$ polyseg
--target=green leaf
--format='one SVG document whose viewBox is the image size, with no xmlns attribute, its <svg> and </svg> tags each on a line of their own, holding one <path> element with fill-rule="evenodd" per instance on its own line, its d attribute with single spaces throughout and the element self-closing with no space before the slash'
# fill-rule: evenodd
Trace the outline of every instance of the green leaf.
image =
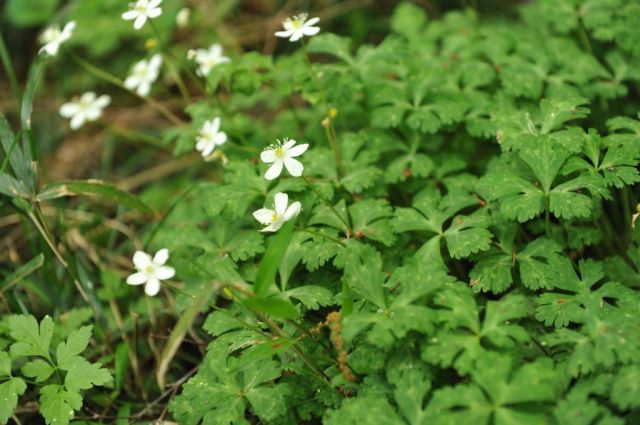
<svg viewBox="0 0 640 425">
<path fill-rule="evenodd" d="M 611 390 L 611 400 L 622 410 L 634 409 L 640 407 L 640 365 L 636 364 L 623 367 L 619 370 L 613 383 Z"/>
<path fill-rule="evenodd" d="M 349 38 L 343 37 L 330 33 L 323 33 L 311 39 L 307 47 L 309 52 L 318 53 L 322 53 L 337 57 L 347 63 L 351 65 L 355 64 L 351 54 L 349 46 L 350 42 Z"/>
<path fill-rule="evenodd" d="M 44 201 L 69 196 L 86 196 L 95 197 L 114 202 L 118 204 L 141 212 L 146 215 L 152 216 L 156 213 L 137 197 L 110 184 L 99 180 L 78 180 L 76 181 L 60 181 L 46 185 L 42 188 L 37 196 L 37 200 Z"/>
<path fill-rule="evenodd" d="M 264 313 L 283 319 L 291 320 L 296 319 L 299 315 L 297 310 L 290 301 L 274 298 L 251 297 L 243 300 L 243 304 L 252 309 Z"/>
<path fill-rule="evenodd" d="M 570 322 L 579 323 L 584 323 L 607 312 L 612 306 L 613 300 L 618 299 L 624 296 L 621 286 L 616 282 L 607 282 L 600 284 L 604 277 L 601 264 L 591 260 L 579 262 L 580 275 L 575 272 L 568 258 L 563 258 L 555 263 L 551 272 L 553 277 L 551 281 L 554 287 L 562 291 L 546 292 L 537 298 L 536 318 L 544 322 L 547 327 L 553 324 L 556 328 L 567 326 Z M 598 289 L 592 291 L 592 287 L 598 283 Z M 606 303 L 605 298 L 611 300 Z"/>
<path fill-rule="evenodd" d="M 25 391 L 27 387 L 25 382 L 20 378 L 12 378 L 7 381 L 0 383 L 0 423 L 6 423 L 13 413 L 14 409 L 17 407 L 18 399 Z"/>
<path fill-rule="evenodd" d="M 438 331 L 435 337 L 431 338 L 428 344 L 423 347 L 422 358 L 426 361 L 446 367 L 453 366 L 462 374 L 468 373 L 473 369 L 475 361 L 491 351 L 486 347 L 493 347 L 507 350 L 516 347 L 529 339 L 527 331 L 514 321 L 527 316 L 529 312 L 528 305 L 526 298 L 520 295 L 510 295 L 503 297 L 498 301 L 488 301 L 484 321 L 480 321 L 478 309 L 472 293 L 463 286 L 454 286 L 438 294 L 434 300 L 436 305 L 446 308 L 439 310 L 439 324 L 435 324 Z"/>
<path fill-rule="evenodd" d="M 306 307 L 312 310 L 316 310 L 323 306 L 333 305 L 336 304 L 332 293 L 328 289 L 321 286 L 313 285 L 307 285 L 291 289 L 285 292 L 288 297 L 297 299 Z"/>
<path fill-rule="evenodd" d="M 409 424 L 419 424 L 424 423 L 427 419 L 424 404 L 425 399 L 432 387 L 431 375 L 425 365 L 410 356 L 395 358 L 393 363 L 387 369 L 387 378 L 394 386 L 394 396 L 400 412 Z"/>
<path fill-rule="evenodd" d="M 358 238 L 363 237 L 378 241 L 387 246 L 391 246 L 395 238 L 393 233 L 390 228 L 388 218 L 392 216 L 392 210 L 387 201 L 383 200 L 364 200 L 349 206 L 349 213 L 352 219 L 354 235 Z"/>
<path fill-rule="evenodd" d="M 54 328 L 53 320 L 48 315 L 43 319 L 38 327 L 38 321 L 32 316 L 11 316 L 9 319 L 11 337 L 16 341 L 11 346 L 11 353 L 13 357 L 30 356 L 40 356 L 46 359 L 51 360 L 50 352 L 49 351 Z"/>
<path fill-rule="evenodd" d="M 11 373 L 11 360 L 9 354 L 3 351 L 0 351 L 0 423 L 7 423 L 18 403 L 18 397 L 24 393 L 27 387 L 25 382 L 21 378 L 13 377 Z"/>
<path fill-rule="evenodd" d="M 110 384 L 113 378 L 108 370 L 102 367 L 100 363 L 91 363 L 79 356 L 75 356 L 73 360 L 68 362 L 69 369 L 66 376 L 64 385 L 65 389 L 71 392 L 78 392 L 82 390 L 90 389 L 95 386 L 102 386 Z"/>
<path fill-rule="evenodd" d="M 54 367 L 47 362 L 41 359 L 36 359 L 25 364 L 21 369 L 22 373 L 27 377 L 35 378 L 36 382 L 43 382 L 47 380 L 55 371 Z"/>
<path fill-rule="evenodd" d="M 438 424 L 471 423 L 490 423 L 489 419 L 493 416 L 495 425 L 548 423 L 550 418 L 549 409 L 543 407 L 543 403 L 555 401 L 559 391 L 559 378 L 550 359 L 542 358 L 518 367 L 518 362 L 511 357 L 494 353 L 487 353 L 478 359 L 477 365 L 471 372 L 471 383 L 437 389 L 427 408 L 429 423 Z M 528 403 L 538 403 L 535 411 L 527 410 Z"/>
<path fill-rule="evenodd" d="M 444 233 L 445 238 L 450 255 L 454 258 L 466 258 L 471 254 L 489 249 L 493 234 L 485 228 L 488 224 L 486 217 L 481 214 L 475 214 L 470 216 L 455 216 L 450 226 Z"/>
<path fill-rule="evenodd" d="M 76 330 L 70 334 L 66 342 L 62 342 L 57 346 L 56 355 L 56 360 L 58 367 L 64 370 L 71 370 L 78 354 L 82 353 L 87 347 L 92 334 L 92 326 L 84 326 L 77 330 Z"/>
<path fill-rule="evenodd" d="M 366 395 L 353 398 L 345 398 L 340 409 L 329 411 L 322 422 L 326 425 L 396 425 L 404 423 L 386 398 L 380 395 Z"/>
<path fill-rule="evenodd" d="M 272 237 L 267 249 L 258 267 L 255 282 L 253 288 L 255 293 L 259 296 L 265 295 L 269 290 L 271 286 L 275 283 L 275 277 L 279 266 L 293 237 L 293 223 L 286 224 L 280 229 L 276 235 Z"/>
<path fill-rule="evenodd" d="M 78 393 L 68 391 L 61 385 L 54 384 L 45 386 L 40 389 L 40 412 L 45 419 L 47 425 L 68 425 L 75 415 L 73 411 L 78 410 L 82 407 L 82 398 Z"/>
</svg>

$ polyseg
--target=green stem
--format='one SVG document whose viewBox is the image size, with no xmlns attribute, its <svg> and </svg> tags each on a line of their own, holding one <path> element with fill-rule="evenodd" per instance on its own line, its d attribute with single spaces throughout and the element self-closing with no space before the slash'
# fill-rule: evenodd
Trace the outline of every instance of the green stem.
<svg viewBox="0 0 640 425">
<path fill-rule="evenodd" d="M 10 86 L 17 103 L 18 109 L 19 111 L 22 101 L 22 97 L 20 88 L 11 59 L 10 55 L 7 48 L 1 31 L 0 32 L 0 59 L 1 59 L 10 84 Z"/>
<path fill-rule="evenodd" d="M 593 54 L 593 52 L 589 38 L 583 24 L 582 19 L 579 19 L 577 32 L 581 43 L 585 49 L 586 50 L 591 54 Z"/>
<path fill-rule="evenodd" d="M 124 90 L 142 100 L 170 121 L 177 126 L 182 126 L 186 123 L 178 117 L 164 106 L 155 100 L 147 96 L 140 96 L 126 88 L 122 80 L 115 76 L 91 64 L 78 56 L 69 49 L 65 49 L 72 59 L 81 67 L 91 74 Z"/>
<path fill-rule="evenodd" d="M 329 106 L 326 94 L 320 81 L 313 67 L 313 65 L 308 54 L 306 42 L 302 39 L 301 41 L 303 46 L 303 55 L 310 74 L 320 94 L 322 102 L 324 106 L 326 116 L 321 125 L 325 128 L 325 133 L 332 149 L 338 170 L 339 176 L 340 178 L 344 177 L 345 173 L 344 167 L 340 153 L 335 130 L 333 124 L 333 115 Z"/>
<path fill-rule="evenodd" d="M 550 215 L 550 209 L 549 204 L 550 200 L 548 194 L 546 197 L 545 219 L 545 230 L 547 238 L 551 237 Z"/>
<path fill-rule="evenodd" d="M 622 203 L 624 219 L 624 223 L 623 224 L 625 231 L 623 244 L 626 246 L 628 243 L 628 237 L 630 237 L 630 230 L 632 217 L 631 210 L 631 206 L 629 192 L 629 187 L 625 186 L 622 190 Z"/>
<path fill-rule="evenodd" d="M 326 239 L 334 242 L 344 247 L 346 246 L 343 242 L 338 239 L 334 238 L 322 233 L 310 230 L 307 228 L 298 228 L 298 230 L 308 233 L 312 235 L 322 237 Z"/>
<path fill-rule="evenodd" d="M 353 232 L 348 222 L 337 211 L 334 207 L 318 190 L 305 176 L 300 176 L 314 192 L 322 201 L 338 218 L 344 225 L 347 230 L 349 234 Z"/>
<path fill-rule="evenodd" d="M 185 83 L 181 76 L 179 71 L 179 67 L 173 61 L 179 62 L 178 58 L 168 49 L 166 49 L 167 56 L 171 60 L 167 60 L 168 67 L 169 67 L 183 99 L 186 105 L 191 104 L 191 98 Z M 150 25 L 159 43 L 162 38 L 157 28 L 152 20 L 149 20 Z"/>
</svg>

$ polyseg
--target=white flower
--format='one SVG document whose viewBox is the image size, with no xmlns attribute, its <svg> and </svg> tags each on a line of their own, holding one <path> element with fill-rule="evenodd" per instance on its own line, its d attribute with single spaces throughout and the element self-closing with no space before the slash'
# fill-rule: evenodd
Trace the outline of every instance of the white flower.
<svg viewBox="0 0 640 425">
<path fill-rule="evenodd" d="M 43 45 L 39 51 L 39 53 L 45 52 L 47 54 L 51 56 L 56 56 L 61 45 L 64 42 L 70 38 L 76 25 L 75 21 L 71 21 L 66 24 L 62 30 L 56 25 L 48 27 L 40 36 L 39 40 Z"/>
<path fill-rule="evenodd" d="M 60 109 L 59 112 L 62 117 L 71 119 L 70 124 L 71 129 L 76 130 L 81 127 L 87 121 L 96 121 L 102 114 L 103 109 L 110 103 L 111 99 L 109 95 L 103 95 L 97 98 L 95 92 L 85 92 L 79 99 L 63 104 Z"/>
<path fill-rule="evenodd" d="M 133 258 L 133 262 L 137 272 L 128 276 L 126 283 L 130 285 L 138 285 L 145 284 L 145 293 L 150 296 L 156 295 L 160 289 L 160 281 L 172 278 L 175 274 L 175 269 L 165 264 L 169 257 L 169 252 L 167 248 L 157 251 L 153 258 L 147 253 L 140 251 L 135 252 Z"/>
<path fill-rule="evenodd" d="M 283 226 L 285 222 L 290 220 L 298 215 L 301 209 L 301 205 L 300 202 L 295 202 L 288 206 L 288 194 L 280 192 L 275 195 L 274 202 L 274 206 L 275 210 L 264 208 L 258 210 L 253 213 L 254 218 L 262 224 L 267 225 L 268 226 L 261 230 L 263 232 L 274 232 L 278 230 Z"/>
<path fill-rule="evenodd" d="M 267 180 L 272 180 L 278 177 L 281 173 L 284 166 L 292 176 L 297 177 L 301 176 L 304 168 L 301 162 L 293 158 L 301 155 L 307 150 L 309 145 L 304 144 L 293 147 L 297 142 L 294 140 L 285 140 L 284 144 L 279 144 L 263 151 L 260 156 L 263 162 L 268 163 L 273 163 L 264 175 Z"/>
<path fill-rule="evenodd" d="M 308 15 L 306 13 L 302 13 L 286 19 L 283 22 L 284 31 L 279 31 L 275 33 L 275 36 L 283 38 L 289 38 L 289 41 L 294 42 L 299 40 L 304 36 L 312 36 L 318 34 L 321 28 L 314 26 L 321 20 L 317 17 L 307 20 Z"/>
<path fill-rule="evenodd" d="M 186 7 L 180 9 L 177 14 L 176 17 L 176 23 L 179 28 L 184 28 L 188 25 L 191 13 L 190 9 Z"/>
<path fill-rule="evenodd" d="M 208 49 L 204 49 L 190 50 L 188 53 L 188 58 L 196 61 L 199 65 L 198 74 L 202 76 L 206 76 L 210 73 L 211 69 L 217 65 L 230 62 L 230 59 L 222 54 L 223 52 L 221 45 L 217 43 L 211 45 Z"/>
<path fill-rule="evenodd" d="M 162 63 L 162 56 L 159 54 L 154 54 L 150 60 L 141 60 L 134 65 L 131 73 L 124 82 L 124 85 L 127 89 L 132 90 L 136 89 L 138 95 L 143 97 L 148 95 L 152 85 L 158 77 L 160 68 Z"/>
<path fill-rule="evenodd" d="M 138 0 L 134 3 L 130 3 L 129 6 L 130 10 L 122 14 L 122 18 L 125 20 L 134 20 L 134 27 L 137 31 L 145 24 L 147 19 L 155 18 L 161 15 L 162 10 L 159 6 L 163 0 Z"/>
<path fill-rule="evenodd" d="M 218 116 L 212 120 L 206 121 L 201 129 L 199 136 L 197 138 L 196 150 L 200 151 L 203 157 L 207 157 L 212 154 L 216 147 L 224 144 L 227 139 L 226 133 L 220 131 L 220 118 Z"/>
</svg>

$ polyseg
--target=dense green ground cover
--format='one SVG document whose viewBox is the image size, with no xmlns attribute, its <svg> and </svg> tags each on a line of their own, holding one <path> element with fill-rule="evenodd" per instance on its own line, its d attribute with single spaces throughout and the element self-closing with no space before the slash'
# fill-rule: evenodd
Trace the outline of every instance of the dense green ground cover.
<svg viewBox="0 0 640 425">
<path fill-rule="evenodd" d="M 635 228 L 640 182 L 640 4 L 634 0 L 537 0 L 515 6 L 499 2 L 470 2 L 452 10 L 451 2 L 394 3 L 390 20 L 368 2 L 310 2 L 309 16 L 296 15 L 287 5 L 260 21 L 255 2 L 190 2 L 139 0 L 129 12 L 122 1 L 8 1 L 4 7 L 0 51 L 6 75 L 0 120 L 0 423 L 47 424 L 141 423 L 218 424 L 526 424 L 611 425 L 640 423 L 640 235 Z M 62 31 L 41 33 L 41 47 L 20 48 L 27 27 L 53 23 Z"/>
</svg>

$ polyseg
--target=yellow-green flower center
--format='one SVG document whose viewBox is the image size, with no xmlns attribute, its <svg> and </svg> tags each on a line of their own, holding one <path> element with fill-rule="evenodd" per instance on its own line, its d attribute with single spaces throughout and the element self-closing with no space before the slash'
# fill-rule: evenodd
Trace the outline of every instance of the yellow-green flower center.
<svg viewBox="0 0 640 425">
<path fill-rule="evenodd" d="M 278 216 L 277 212 L 274 212 L 272 216 L 272 220 L 273 222 L 277 221 L 278 217 Z"/>
<path fill-rule="evenodd" d="M 154 268 L 153 265 L 149 264 L 151 265 L 146 266 L 144 269 L 145 272 L 150 274 L 154 272 Z"/>
<path fill-rule="evenodd" d="M 283 157 L 284 155 L 284 150 L 280 147 L 279 147 L 275 149 L 275 153 L 276 157 Z"/>
<path fill-rule="evenodd" d="M 303 22 L 303 21 L 298 18 L 294 18 L 292 21 L 292 25 L 294 29 L 298 29 L 302 26 Z"/>
</svg>

